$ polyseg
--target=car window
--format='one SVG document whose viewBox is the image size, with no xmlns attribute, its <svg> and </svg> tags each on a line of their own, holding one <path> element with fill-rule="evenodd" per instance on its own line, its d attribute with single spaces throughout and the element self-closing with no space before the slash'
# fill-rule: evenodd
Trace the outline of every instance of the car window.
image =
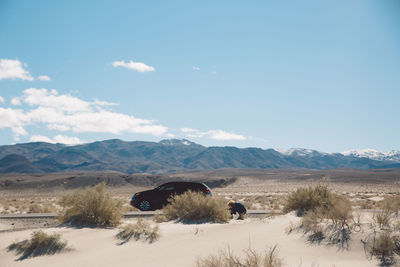
<svg viewBox="0 0 400 267">
<path fill-rule="evenodd" d="M 157 187 L 157 190 L 162 191 L 169 191 L 174 190 L 174 186 L 172 185 L 164 185 Z"/>
</svg>

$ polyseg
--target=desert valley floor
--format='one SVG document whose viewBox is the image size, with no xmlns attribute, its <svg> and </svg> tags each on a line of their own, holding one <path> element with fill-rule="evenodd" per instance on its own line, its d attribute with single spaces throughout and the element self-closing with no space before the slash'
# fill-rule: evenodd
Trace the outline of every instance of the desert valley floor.
<svg viewBox="0 0 400 267">
<path fill-rule="evenodd" d="M 288 194 L 297 188 L 318 185 L 325 185 L 334 192 L 351 199 L 355 217 L 359 218 L 359 229 L 352 231 L 351 237 L 345 245 L 333 244 L 325 241 L 319 242 L 311 242 L 306 233 L 299 227 L 301 220 L 294 212 L 267 216 L 260 218 L 249 217 L 244 220 L 232 220 L 227 223 L 186 224 L 174 222 L 158 222 L 160 238 L 151 243 L 140 240 L 120 244 L 115 236 L 119 228 L 82 228 L 59 226 L 54 222 L 27 222 L 22 224 L 14 223 L 0 219 L 0 266 L 196 266 L 196 261 L 223 251 L 242 256 L 251 249 L 259 254 L 276 245 L 284 266 L 380 266 L 380 261 L 366 252 L 364 242 L 366 237 L 372 233 L 373 215 L 379 207 L 379 203 L 386 198 L 400 194 L 400 172 L 395 170 L 377 171 L 352 171 L 348 170 L 326 171 L 289 171 L 223 170 L 197 173 L 188 173 L 163 175 L 131 176 L 124 178 L 122 183 L 120 174 L 63 174 L 39 176 L 29 175 L 4 175 L 0 177 L 0 214 L 13 214 L 35 212 L 57 212 L 59 208 L 57 202 L 62 196 L 82 186 L 89 186 L 93 183 L 104 181 L 109 184 L 108 188 L 113 197 L 124 202 L 124 211 L 134 210 L 129 205 L 129 200 L 134 192 L 151 188 L 163 181 L 178 180 L 197 180 L 212 184 L 213 197 L 239 200 L 249 209 L 281 211 Z M 13 242 L 28 238 L 33 230 L 40 228 L 49 233 L 60 233 L 67 242 L 70 249 L 59 254 L 22 259 L 6 248 Z M 90 182 L 81 184 L 85 179 L 81 177 L 87 177 Z M 136 222 L 135 218 L 122 223 Z M 148 219 L 151 224 L 157 224 L 153 220 Z"/>
</svg>

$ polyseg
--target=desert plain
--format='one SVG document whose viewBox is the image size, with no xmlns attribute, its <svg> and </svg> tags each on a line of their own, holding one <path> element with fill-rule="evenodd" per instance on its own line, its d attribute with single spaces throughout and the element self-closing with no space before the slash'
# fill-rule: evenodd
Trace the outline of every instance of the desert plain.
<svg viewBox="0 0 400 267">
<path fill-rule="evenodd" d="M 151 188 L 166 181 L 179 180 L 192 180 L 204 182 L 211 185 L 214 197 L 237 200 L 245 204 L 248 210 L 269 210 L 270 214 L 260 217 L 247 216 L 244 220 L 231 219 L 228 223 L 185 223 L 173 221 L 157 222 L 152 218 L 143 219 L 153 225 L 159 225 L 159 237 L 152 242 L 140 239 L 122 243 L 115 237 L 121 226 L 104 228 L 86 227 L 75 227 L 60 225 L 55 219 L 32 219 L 28 220 L 0 219 L 0 266 L 195 266 L 200 261 L 213 255 L 230 254 L 243 258 L 250 251 L 261 254 L 276 246 L 278 256 L 284 266 L 381 266 L 383 261 L 367 253 L 364 240 L 373 233 L 374 221 L 374 214 L 380 210 L 380 203 L 387 198 L 400 194 L 400 170 L 372 170 L 366 171 L 344 170 L 321 171 L 303 170 L 253 170 L 224 170 L 158 175 L 126 175 L 115 173 L 24 175 L 0 175 L 0 214 L 57 213 L 60 208 L 58 202 L 62 196 L 82 187 L 89 186 L 105 181 L 109 191 L 114 198 L 123 202 L 124 212 L 135 210 L 128 204 L 133 193 Z M 350 238 L 344 242 L 329 242 L 325 240 L 312 240 L 301 226 L 301 219 L 294 211 L 283 215 L 282 210 L 288 195 L 299 187 L 326 185 L 332 192 L 345 197 L 351 201 L 357 228 L 352 228 Z M 11 243 L 29 238 L 32 231 L 40 229 L 47 233 L 59 233 L 68 243 L 68 249 L 58 254 L 23 258 L 7 248 Z M 136 222 L 137 218 L 123 219 L 122 225 Z M 396 266 L 399 262 L 396 255 L 393 262 L 384 264 Z"/>
</svg>

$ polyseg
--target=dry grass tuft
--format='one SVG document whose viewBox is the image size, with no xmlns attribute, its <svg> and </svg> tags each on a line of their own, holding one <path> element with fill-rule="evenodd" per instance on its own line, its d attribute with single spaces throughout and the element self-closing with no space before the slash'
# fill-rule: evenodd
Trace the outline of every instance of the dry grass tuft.
<svg viewBox="0 0 400 267">
<path fill-rule="evenodd" d="M 240 257 L 233 255 L 229 248 L 226 252 L 222 251 L 216 255 L 211 255 L 207 258 L 203 259 L 198 259 L 196 263 L 196 267 L 279 267 L 283 266 L 282 259 L 278 257 L 278 250 L 276 244 L 263 254 L 258 253 L 251 249 L 245 250 L 245 256 L 242 260 Z"/>
<path fill-rule="evenodd" d="M 144 221 L 140 218 L 139 218 L 137 222 L 134 224 L 128 224 L 122 227 L 118 234 L 115 236 L 119 239 L 122 240 L 121 244 L 123 244 L 127 242 L 133 238 L 137 241 L 141 239 L 142 239 L 149 242 L 149 243 L 153 243 L 155 241 L 160 237 L 158 224 L 153 227 L 148 222 Z"/>
<path fill-rule="evenodd" d="M 226 200 L 208 196 L 198 192 L 194 192 L 188 191 L 181 195 L 175 196 L 169 200 L 169 204 L 164 207 L 162 211 L 165 216 L 167 220 L 178 220 L 182 222 L 189 223 L 208 222 L 227 223 L 230 219 L 230 214 Z"/>
<path fill-rule="evenodd" d="M 63 208 L 58 218 L 63 222 L 77 223 L 83 225 L 106 226 L 114 226 L 119 224 L 122 217 L 121 206 L 122 208 L 121 202 L 115 200 L 106 192 L 104 183 L 102 183 L 93 188 L 88 188 L 85 190 L 77 190 L 72 194 L 64 196 L 60 202 L 60 204 Z"/>
<path fill-rule="evenodd" d="M 22 254 L 20 260 L 28 258 L 42 255 L 46 255 L 50 254 L 51 255 L 62 251 L 66 249 L 67 245 L 67 241 L 61 241 L 61 235 L 56 233 L 52 234 L 47 234 L 40 230 L 33 232 L 30 239 L 18 242 L 15 242 L 8 246 L 8 251 L 16 251 L 17 254 Z"/>
</svg>

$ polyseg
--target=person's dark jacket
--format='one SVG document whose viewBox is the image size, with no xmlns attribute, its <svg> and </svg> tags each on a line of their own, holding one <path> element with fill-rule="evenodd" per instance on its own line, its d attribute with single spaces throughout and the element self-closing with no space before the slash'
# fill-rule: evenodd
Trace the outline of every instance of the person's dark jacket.
<svg viewBox="0 0 400 267">
<path fill-rule="evenodd" d="M 242 203 L 238 202 L 235 202 L 234 204 L 230 206 L 230 211 L 232 215 L 236 213 L 241 214 L 246 214 L 247 211 L 245 207 Z"/>
</svg>

